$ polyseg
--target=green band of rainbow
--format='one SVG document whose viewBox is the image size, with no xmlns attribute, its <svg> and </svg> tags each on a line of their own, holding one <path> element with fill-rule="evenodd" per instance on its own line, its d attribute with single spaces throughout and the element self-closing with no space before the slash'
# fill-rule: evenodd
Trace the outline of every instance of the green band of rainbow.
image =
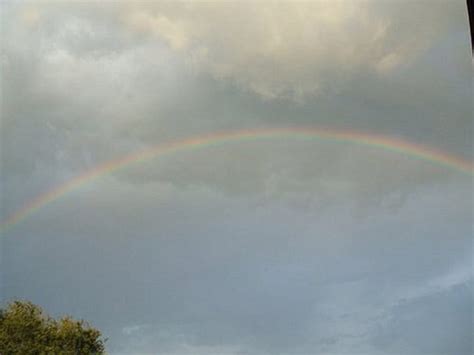
<svg viewBox="0 0 474 355">
<path fill-rule="evenodd" d="M 238 141 L 281 138 L 299 138 L 327 140 L 358 144 L 382 149 L 406 155 L 410 157 L 434 163 L 463 173 L 472 174 L 474 170 L 473 162 L 451 154 L 425 146 L 403 140 L 385 136 L 353 131 L 319 128 L 306 128 L 284 128 L 241 130 L 220 132 L 159 144 L 138 152 L 126 155 L 120 158 L 108 161 L 95 167 L 59 186 L 31 200 L 20 209 L 5 219 L 0 225 L 0 230 L 5 230 L 17 224 L 31 214 L 70 191 L 75 189 L 100 176 L 114 172 L 131 164 L 180 151 L 189 150 L 226 143 Z"/>
</svg>

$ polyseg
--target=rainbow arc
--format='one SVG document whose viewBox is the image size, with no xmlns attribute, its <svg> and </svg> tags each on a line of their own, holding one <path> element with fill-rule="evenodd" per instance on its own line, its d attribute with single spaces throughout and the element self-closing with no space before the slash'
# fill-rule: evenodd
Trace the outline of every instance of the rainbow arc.
<svg viewBox="0 0 474 355">
<path fill-rule="evenodd" d="M 14 226 L 38 210 L 71 191 L 97 178 L 143 161 L 182 151 L 196 149 L 233 142 L 242 142 L 254 140 L 288 138 L 294 138 L 324 140 L 356 144 L 373 147 L 405 155 L 415 159 L 419 159 L 466 174 L 472 174 L 474 170 L 473 162 L 458 156 L 430 147 L 391 137 L 349 130 L 343 130 L 305 127 L 303 128 L 281 128 L 242 130 L 220 132 L 203 135 L 156 145 L 138 152 L 132 153 L 119 158 L 105 162 L 50 190 L 38 196 L 27 203 L 23 207 L 6 218 L 0 225 L 0 230 L 5 230 Z"/>
</svg>

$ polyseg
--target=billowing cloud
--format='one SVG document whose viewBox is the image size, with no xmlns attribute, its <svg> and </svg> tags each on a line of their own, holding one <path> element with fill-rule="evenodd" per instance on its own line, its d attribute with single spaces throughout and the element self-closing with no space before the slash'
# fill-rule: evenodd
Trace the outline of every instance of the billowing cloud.
<svg viewBox="0 0 474 355">
<path fill-rule="evenodd" d="M 30 4 L 11 8 L 6 22 L 4 116 L 4 149 L 3 166 L 11 173 L 5 178 L 19 181 L 34 174 L 33 181 L 47 180 L 44 190 L 100 163 L 152 145 L 216 131 L 257 127 L 292 126 L 332 126 L 403 137 L 466 156 L 471 154 L 470 100 L 464 67 L 470 64 L 468 58 L 462 59 L 462 42 L 455 41 L 453 62 L 438 71 L 423 71 L 443 64 L 425 56 L 427 50 L 435 50 L 438 58 L 443 50 L 436 40 L 450 31 L 458 32 L 457 7 L 430 6 L 421 19 L 412 18 L 422 4 L 410 4 L 401 9 L 394 5 L 379 6 L 375 3 L 265 3 L 250 7 L 236 4 L 129 4 L 106 7 L 76 4 L 38 7 Z M 298 204 L 325 204 L 335 199 L 379 200 L 386 197 L 400 199 L 419 184 L 443 181 L 449 171 L 391 153 L 345 145 L 316 142 L 304 144 L 289 139 L 276 142 L 234 144 L 156 160 L 124 170 L 118 176 L 125 181 L 139 183 L 154 181 L 172 182 L 180 186 L 206 185 L 224 192 L 253 194 L 261 193 L 263 198 L 286 197 Z M 402 47 L 409 48 L 399 64 L 380 56 Z M 18 199 L 28 199 L 38 192 L 36 188 L 28 194 L 21 186 Z M 378 68 L 381 64 L 387 70 L 389 62 L 394 67 L 383 75 Z M 194 58 L 203 47 L 208 54 L 203 58 Z M 324 88 L 317 94 L 312 85 Z M 226 67 L 222 75 L 217 73 L 222 65 Z M 276 100 L 262 100 L 262 94 Z"/>
<path fill-rule="evenodd" d="M 186 56 L 187 62 L 194 70 L 207 72 L 219 79 L 227 79 L 244 88 L 268 98 L 284 97 L 299 100 L 328 92 L 339 92 L 343 86 L 361 71 L 374 72 L 378 75 L 389 75 L 404 66 L 410 65 L 414 59 L 429 48 L 451 21 L 453 14 L 460 15 L 464 9 L 456 4 L 448 9 L 443 3 L 404 2 L 402 7 L 396 3 L 365 1 L 331 1 L 295 2 L 258 1 L 253 4 L 224 2 L 217 4 L 206 4 L 202 2 L 137 4 L 125 6 L 124 20 L 131 30 L 160 38 L 174 50 Z"/>
</svg>

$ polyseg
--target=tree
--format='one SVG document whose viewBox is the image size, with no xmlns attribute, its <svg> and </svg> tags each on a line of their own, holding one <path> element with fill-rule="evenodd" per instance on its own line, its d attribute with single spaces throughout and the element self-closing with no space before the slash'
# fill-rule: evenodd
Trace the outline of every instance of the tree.
<svg viewBox="0 0 474 355">
<path fill-rule="evenodd" d="M 48 316 L 40 307 L 29 302 L 21 301 L 15 301 L 7 305 L 6 309 L 0 309 L 0 354 L 4 355 L 25 354 L 23 355 L 36 354 L 69 354 L 73 355 L 86 354 L 104 354 L 104 349 L 105 339 L 103 339 L 100 331 L 92 327 L 83 320 L 76 321 L 70 317 L 66 317 L 56 320 Z"/>
</svg>

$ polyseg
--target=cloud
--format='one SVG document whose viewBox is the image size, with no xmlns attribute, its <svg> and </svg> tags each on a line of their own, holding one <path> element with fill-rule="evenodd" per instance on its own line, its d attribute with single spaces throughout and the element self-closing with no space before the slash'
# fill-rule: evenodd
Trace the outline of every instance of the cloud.
<svg viewBox="0 0 474 355">
<path fill-rule="evenodd" d="M 470 60 L 461 54 L 466 35 L 457 24 L 462 9 L 452 5 L 448 10 L 438 3 L 423 12 L 423 21 L 413 18 L 422 4 L 410 4 L 405 7 L 369 2 L 354 4 L 345 2 L 283 3 L 264 2 L 251 7 L 237 4 L 210 5 L 193 3 L 125 4 L 103 7 L 96 4 L 24 5 L 11 3 L 5 9 L 4 80 L 2 131 L 2 165 L 8 173 L 3 178 L 7 187 L 7 210 L 11 211 L 36 195 L 101 163 L 153 145 L 216 131 L 260 127 L 287 127 L 326 126 L 349 130 L 353 129 L 403 138 L 468 157 L 472 155 L 469 87 L 465 65 L 471 70 Z M 408 195 L 424 184 L 437 184 L 457 176 L 448 170 L 387 152 L 341 144 L 314 142 L 302 144 L 289 139 L 277 141 L 225 145 L 162 158 L 125 169 L 114 175 L 124 183 L 144 184 L 157 181 L 183 187 L 203 186 L 233 195 L 259 195 L 263 201 L 285 200 L 297 207 L 319 207 L 349 199 L 359 205 L 400 206 Z M 324 87 L 326 83 L 337 83 L 338 89 L 314 96 L 304 86 L 313 85 Z M 192 59 L 198 47 L 205 47 L 206 57 L 194 66 Z M 274 100 L 264 100 L 252 87 L 264 88 Z M 299 86 L 309 99 L 295 102 Z M 409 54 L 398 55 L 390 51 L 404 47 Z M 226 67 L 222 76 L 214 68 Z"/>
<path fill-rule="evenodd" d="M 471 336 L 472 332 L 472 297 L 472 278 L 466 282 L 458 284 L 440 292 L 430 294 L 414 299 L 401 302 L 391 310 L 390 320 L 379 330 L 374 338 L 374 343 L 379 347 L 386 349 L 386 354 L 408 353 L 438 353 L 453 352 L 459 354 L 472 354 Z M 450 332 L 446 332 L 445 327 L 446 323 L 453 327 Z"/>
<path fill-rule="evenodd" d="M 244 89 L 255 92 L 267 99 L 280 98 L 303 100 L 328 92 L 339 92 L 344 85 L 360 72 L 371 71 L 381 75 L 389 75 L 401 67 L 410 65 L 414 59 L 429 48 L 449 23 L 451 17 L 445 13 L 459 13 L 465 9 L 456 6 L 446 7 L 441 3 L 407 2 L 400 4 L 386 2 L 382 4 L 370 1 L 349 2 L 345 1 L 283 2 L 270 2 L 266 1 L 253 4 L 223 2 L 219 4 L 206 4 L 198 2 L 177 3 L 172 6 L 168 3 L 134 4 L 125 7 L 124 20 L 131 30 L 160 38 L 174 50 L 185 56 L 189 65 L 195 70 L 210 73 L 214 78 L 230 80 Z M 413 21 L 416 13 L 418 21 Z"/>
<path fill-rule="evenodd" d="M 104 178 L 79 193 L 71 195 L 44 209 L 10 233 L 3 246 L 11 251 L 5 258 L 5 296 L 29 297 L 48 308 L 88 319 L 107 333 L 112 352 L 153 351 L 176 354 L 189 348 L 199 352 L 223 349 L 259 354 L 282 352 L 347 352 L 351 349 L 376 355 L 384 349 L 384 344 L 376 341 L 381 336 L 377 331 L 382 323 L 393 342 L 402 337 L 399 328 L 392 330 L 392 314 L 400 303 L 417 301 L 464 283 L 469 276 L 471 252 L 469 247 L 472 209 L 463 189 L 453 183 L 450 189 L 428 188 L 407 201 L 404 207 L 391 214 L 382 209 L 364 217 L 355 216 L 352 210 L 338 205 L 317 213 L 303 213 L 285 204 L 255 205 L 251 199 L 230 197 L 205 188 L 178 189 L 171 184 L 126 185 L 112 178 Z M 445 302 L 447 308 L 455 307 L 456 302 L 449 296 Z M 462 326 L 464 320 L 455 316 L 451 321 Z M 129 327 L 130 335 L 123 335 L 123 327 Z M 439 327 L 448 331 L 443 322 Z"/>
</svg>

